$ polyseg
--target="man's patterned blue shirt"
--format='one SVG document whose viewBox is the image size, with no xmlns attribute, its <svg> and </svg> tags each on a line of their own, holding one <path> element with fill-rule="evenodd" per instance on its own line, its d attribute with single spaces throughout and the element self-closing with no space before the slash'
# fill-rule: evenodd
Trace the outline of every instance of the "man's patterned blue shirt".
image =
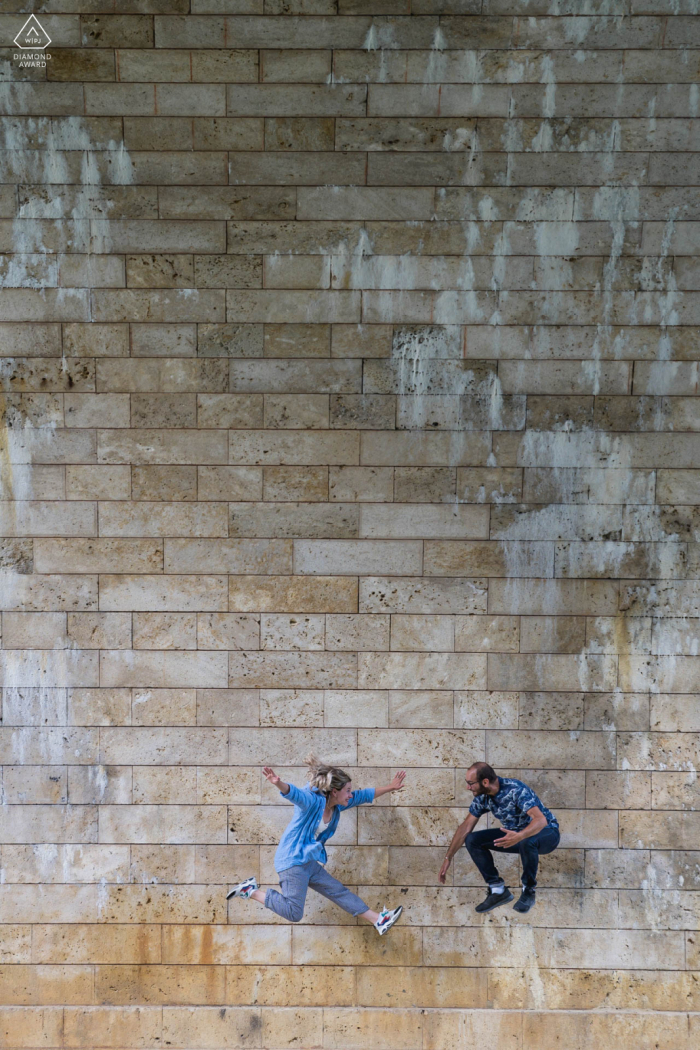
<svg viewBox="0 0 700 1050">
<path fill-rule="evenodd" d="M 469 808 L 469 812 L 477 818 L 490 811 L 499 820 L 503 827 L 509 830 L 522 831 L 531 821 L 526 811 L 535 806 L 540 808 L 547 821 L 549 827 L 559 829 L 558 821 L 547 807 L 546 808 L 533 790 L 521 781 L 513 778 L 499 777 L 499 791 L 493 796 L 482 794 L 475 797 Z"/>
</svg>

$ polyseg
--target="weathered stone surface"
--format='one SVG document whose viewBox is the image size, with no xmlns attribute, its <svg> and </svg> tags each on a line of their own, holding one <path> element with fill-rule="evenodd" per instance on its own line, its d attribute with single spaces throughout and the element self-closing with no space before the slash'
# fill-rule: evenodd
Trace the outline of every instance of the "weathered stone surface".
<svg viewBox="0 0 700 1050">
<path fill-rule="evenodd" d="M 450 1050 L 454 1047 L 693 1050 L 700 1041 L 700 825 L 698 677 L 700 645 L 700 319 L 697 12 L 691 0 L 615 0 L 611 4 L 517 0 L 142 0 L 130 9 L 38 12 L 53 52 L 45 67 L 23 65 L 6 44 L 0 171 L 0 685 L 0 1043 L 9 1050 L 69 1047 Z M 262 775 L 264 764 L 301 787 L 309 753 L 347 768 L 354 787 L 386 784 L 404 768 L 405 787 L 344 815 L 328 850 L 328 869 L 374 907 L 404 905 L 401 921 L 385 938 L 311 889 L 298 926 L 251 901 L 225 899 L 228 888 L 249 875 L 276 887 L 275 847 L 293 809 Z M 472 800 L 465 772 L 479 758 L 530 785 L 560 820 L 561 848 L 541 859 L 535 910 L 474 913 L 484 882 L 463 848 L 439 885 L 444 852 Z M 512 888 L 520 883 L 520 858 L 505 854 L 498 866 Z M 22 25 L 9 8 L 0 20 L 10 43 Z"/>
</svg>

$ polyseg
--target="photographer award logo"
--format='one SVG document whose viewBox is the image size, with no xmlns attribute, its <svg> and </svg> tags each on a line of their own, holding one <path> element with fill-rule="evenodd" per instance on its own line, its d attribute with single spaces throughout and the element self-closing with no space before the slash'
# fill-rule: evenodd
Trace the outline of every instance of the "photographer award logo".
<svg viewBox="0 0 700 1050">
<path fill-rule="evenodd" d="M 20 49 L 20 53 L 13 56 L 21 67 L 43 67 L 51 56 L 45 52 L 51 41 L 49 36 L 36 17 L 32 13 L 14 39 L 15 45 Z"/>
</svg>

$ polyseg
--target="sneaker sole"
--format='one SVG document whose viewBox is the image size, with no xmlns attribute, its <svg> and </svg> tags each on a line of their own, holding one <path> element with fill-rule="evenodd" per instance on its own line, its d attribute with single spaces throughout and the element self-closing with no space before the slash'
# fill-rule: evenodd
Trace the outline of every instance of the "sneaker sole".
<svg viewBox="0 0 700 1050">
<path fill-rule="evenodd" d="M 381 928 L 383 929 L 377 931 L 381 937 L 383 935 L 387 932 L 396 924 L 401 916 L 402 912 L 402 906 L 399 914 L 388 924 Z"/>
<path fill-rule="evenodd" d="M 486 908 L 474 908 L 480 914 L 488 913 L 498 907 L 508 903 L 514 899 L 514 895 L 511 893 L 502 895 L 503 899 L 498 901 Z"/>
<path fill-rule="evenodd" d="M 238 896 L 243 896 L 239 893 L 237 893 L 236 889 L 230 891 L 229 892 L 226 896 L 226 900 L 229 900 L 234 898 Z"/>
<path fill-rule="evenodd" d="M 526 913 L 534 907 L 534 903 L 526 905 L 520 905 L 517 901 L 513 908 L 513 910 L 519 913 Z"/>
</svg>

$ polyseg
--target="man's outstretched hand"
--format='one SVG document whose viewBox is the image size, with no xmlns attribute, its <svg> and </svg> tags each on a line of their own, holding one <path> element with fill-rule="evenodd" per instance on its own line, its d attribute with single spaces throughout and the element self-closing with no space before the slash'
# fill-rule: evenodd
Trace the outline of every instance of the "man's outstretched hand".
<svg viewBox="0 0 700 1050">
<path fill-rule="evenodd" d="M 518 844 L 521 840 L 519 834 L 512 830 L 504 830 L 504 834 L 501 838 L 494 840 L 494 847 L 507 848 Z"/>
<path fill-rule="evenodd" d="M 450 858 L 446 858 L 443 863 L 438 876 L 440 884 L 445 884 L 447 875 L 451 862 Z"/>
</svg>

